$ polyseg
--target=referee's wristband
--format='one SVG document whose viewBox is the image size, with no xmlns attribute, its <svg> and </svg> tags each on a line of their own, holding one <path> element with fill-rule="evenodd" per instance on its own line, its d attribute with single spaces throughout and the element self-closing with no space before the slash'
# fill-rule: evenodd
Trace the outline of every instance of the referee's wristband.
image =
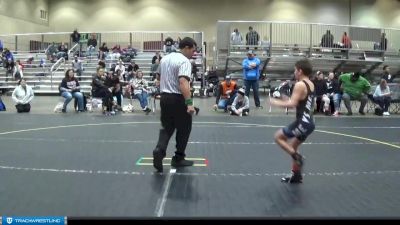
<svg viewBox="0 0 400 225">
<path fill-rule="evenodd" d="M 193 104 L 193 99 L 189 98 L 190 99 L 185 99 L 185 104 L 188 106 L 192 106 Z"/>
</svg>

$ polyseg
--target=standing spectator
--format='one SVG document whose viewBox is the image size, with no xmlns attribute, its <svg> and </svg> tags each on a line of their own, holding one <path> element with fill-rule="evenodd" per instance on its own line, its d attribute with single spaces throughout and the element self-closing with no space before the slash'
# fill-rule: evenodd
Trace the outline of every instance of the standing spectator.
<svg viewBox="0 0 400 225">
<path fill-rule="evenodd" d="M 80 42 L 81 35 L 80 34 L 76 28 L 71 35 L 71 39 L 73 43 L 78 44 L 79 44 L 80 48 L 79 49 L 79 56 L 81 56 L 82 46 Z"/>
<path fill-rule="evenodd" d="M 74 61 L 72 61 L 72 64 L 73 72 L 77 74 L 79 81 L 81 81 L 81 77 L 83 69 L 83 65 L 81 61 L 78 58 L 78 56 L 76 56 L 74 57 Z"/>
<path fill-rule="evenodd" d="M 342 74 L 339 78 L 339 82 L 341 82 L 343 93 L 342 98 L 344 102 L 348 112 L 347 115 L 350 116 L 352 115 L 352 111 L 350 103 L 351 100 L 357 100 L 361 102 L 359 110 L 360 115 L 365 115 L 364 110 L 366 104 L 368 100 L 367 95 L 370 89 L 370 84 L 365 78 L 361 76 L 361 72 L 357 72 L 355 73 Z"/>
<path fill-rule="evenodd" d="M 330 30 L 327 30 L 325 34 L 322 36 L 321 43 L 321 47 L 333 48 L 333 44 L 334 36 L 332 35 Z"/>
<path fill-rule="evenodd" d="M 158 142 L 156 147 L 153 152 L 153 166 L 159 172 L 163 172 L 162 160 L 166 156 L 166 152 L 169 141 L 175 130 L 177 130 L 176 137 L 176 147 L 175 156 L 172 157 L 171 164 L 174 167 L 192 166 L 194 162 L 185 159 L 185 151 L 190 136 L 192 125 L 192 115 L 195 111 L 190 91 L 190 85 L 191 65 L 189 60 L 193 55 L 197 46 L 196 42 L 192 38 L 186 37 L 179 44 L 180 52 L 173 52 L 164 57 L 161 62 L 160 67 L 161 80 L 160 83 L 161 98 L 160 102 L 161 108 L 161 119 L 162 129 L 160 129 Z"/>
<path fill-rule="evenodd" d="M 78 80 L 74 77 L 74 73 L 73 69 L 68 69 L 65 74 L 65 76 L 62 81 L 60 85 L 60 89 L 61 95 L 65 99 L 62 110 L 63 113 L 66 113 L 67 106 L 68 104 L 72 99 L 73 98 L 77 99 L 78 103 L 78 112 L 83 112 L 84 110 L 84 102 L 83 95 L 80 91 L 80 86 Z"/>
<path fill-rule="evenodd" d="M 259 94 L 259 84 L 260 72 L 259 68 L 260 64 L 260 59 L 256 57 L 253 51 L 249 50 L 247 54 L 247 58 L 243 60 L 242 64 L 243 68 L 243 76 L 246 93 L 246 96 L 249 96 L 250 90 L 251 87 L 253 91 L 255 104 L 257 108 L 261 107 L 260 103 Z"/>
<path fill-rule="evenodd" d="M 387 47 L 388 41 L 386 37 L 386 34 L 384 33 L 382 33 L 380 41 L 380 50 L 385 51 L 387 50 Z"/>
<path fill-rule="evenodd" d="M 253 30 L 253 27 L 251 26 L 249 27 L 249 31 L 246 35 L 246 45 L 252 45 L 257 46 L 259 43 L 259 35 L 257 31 Z M 246 48 L 249 49 L 249 47 Z M 254 48 L 257 49 L 257 47 Z"/>
<path fill-rule="evenodd" d="M 239 32 L 237 28 L 236 27 L 231 35 L 231 39 L 230 37 L 231 43 L 231 45 L 241 45 L 243 40 L 241 33 Z"/>
<path fill-rule="evenodd" d="M 388 116 L 390 115 L 389 110 L 389 108 L 391 100 L 391 94 L 390 89 L 385 79 L 382 79 L 379 85 L 378 84 L 373 95 L 373 97 L 374 101 L 378 104 L 383 111 L 383 115 Z"/>
<path fill-rule="evenodd" d="M 390 67 L 388 65 L 384 65 L 383 68 L 383 72 L 382 79 L 385 79 L 387 83 L 392 83 L 395 77 L 395 75 L 391 75 L 390 72 Z"/>
<path fill-rule="evenodd" d="M 8 80 L 8 76 L 11 76 L 13 74 L 13 70 L 15 65 L 14 61 L 14 57 L 10 50 L 6 48 L 4 48 L 3 57 L 3 65 L 5 69 L 6 67 L 6 83 Z"/>
<path fill-rule="evenodd" d="M 169 35 L 165 40 L 164 44 L 165 48 L 164 52 L 169 53 L 171 53 L 174 49 L 173 50 L 173 45 L 174 41 L 173 40 Z"/>
<path fill-rule="evenodd" d="M 350 37 L 347 35 L 347 32 L 343 32 L 345 33 L 343 34 L 341 42 L 342 42 L 344 48 L 352 48 L 352 45 Z"/>
<path fill-rule="evenodd" d="M 96 35 L 95 33 L 93 34 L 91 34 L 91 35 L 87 42 L 87 56 L 89 56 L 90 57 L 95 50 L 97 46 L 97 42 Z"/>
<path fill-rule="evenodd" d="M 109 50 L 106 43 L 103 43 L 101 47 L 99 49 L 99 58 L 100 60 L 104 60 L 106 57 L 109 51 Z"/>
<path fill-rule="evenodd" d="M 13 72 L 13 76 L 15 80 L 21 80 L 19 79 L 23 78 L 23 68 L 22 63 L 21 65 L 19 58 L 17 61 L 16 59 L 16 64 L 15 64 Z"/>
<path fill-rule="evenodd" d="M 214 106 L 214 110 L 220 109 L 224 109 L 225 113 L 226 112 L 228 111 L 228 107 L 231 106 L 237 94 L 237 85 L 235 81 L 231 81 L 231 77 L 230 76 L 226 76 L 225 81 L 221 82 L 218 89 L 218 93 L 216 97 L 216 103 Z"/>
<path fill-rule="evenodd" d="M 249 113 L 249 99 L 245 94 L 245 90 L 242 88 L 240 88 L 236 97 L 235 97 L 233 102 L 232 105 L 229 110 L 231 115 L 243 116 L 247 116 Z"/>
<path fill-rule="evenodd" d="M 18 113 L 26 112 L 30 112 L 31 107 L 30 103 L 33 99 L 34 97 L 34 93 L 32 89 L 29 85 L 26 84 L 26 80 L 22 78 L 18 81 L 18 85 L 14 90 L 12 94 L 12 98 L 16 104 L 15 106 L 17 110 Z"/>
</svg>

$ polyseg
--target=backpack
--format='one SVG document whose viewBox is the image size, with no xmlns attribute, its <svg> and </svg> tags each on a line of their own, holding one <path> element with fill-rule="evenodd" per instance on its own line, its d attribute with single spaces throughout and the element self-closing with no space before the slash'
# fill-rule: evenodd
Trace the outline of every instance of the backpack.
<svg viewBox="0 0 400 225">
<path fill-rule="evenodd" d="M 375 115 L 382 116 L 383 114 L 383 109 L 379 108 L 381 107 L 376 107 L 375 110 Z"/>
<path fill-rule="evenodd" d="M 6 111 L 6 107 L 1 98 L 0 96 L 0 111 Z"/>
</svg>

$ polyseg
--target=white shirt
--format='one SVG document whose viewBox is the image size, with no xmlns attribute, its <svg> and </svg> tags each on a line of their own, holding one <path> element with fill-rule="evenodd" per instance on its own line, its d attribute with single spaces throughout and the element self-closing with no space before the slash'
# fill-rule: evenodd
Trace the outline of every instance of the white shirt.
<svg viewBox="0 0 400 225">
<path fill-rule="evenodd" d="M 161 62 L 159 67 L 160 73 L 160 89 L 161 93 L 171 93 L 182 94 L 180 88 L 179 77 L 183 76 L 190 80 L 192 66 L 188 58 L 181 53 L 177 52 L 172 52 L 161 59 Z"/>
<path fill-rule="evenodd" d="M 34 93 L 31 87 L 27 85 L 26 86 L 26 93 L 24 89 L 21 85 L 18 85 L 14 90 L 12 94 L 12 98 L 15 103 L 18 104 L 26 104 L 31 102 L 34 96 Z"/>
</svg>

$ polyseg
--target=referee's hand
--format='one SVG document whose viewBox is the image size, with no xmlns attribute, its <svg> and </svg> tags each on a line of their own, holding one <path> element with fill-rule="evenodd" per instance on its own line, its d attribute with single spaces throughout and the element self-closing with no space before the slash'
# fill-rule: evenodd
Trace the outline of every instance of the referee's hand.
<svg viewBox="0 0 400 225">
<path fill-rule="evenodd" d="M 193 115 L 195 111 L 194 106 L 187 106 L 187 112 L 192 115 Z"/>
</svg>

